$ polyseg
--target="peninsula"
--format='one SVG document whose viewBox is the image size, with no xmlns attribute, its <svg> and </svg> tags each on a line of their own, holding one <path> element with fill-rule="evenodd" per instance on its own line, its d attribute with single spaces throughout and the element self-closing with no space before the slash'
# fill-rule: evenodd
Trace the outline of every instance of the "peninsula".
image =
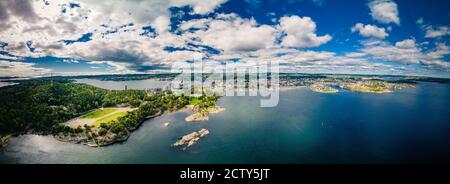
<svg viewBox="0 0 450 184">
<path fill-rule="evenodd" d="M 369 80 L 367 81 L 359 81 L 351 83 L 343 83 L 342 82 L 341 87 L 348 90 L 356 92 L 369 93 L 380 93 L 378 94 L 386 93 L 390 93 L 394 91 L 395 90 L 409 88 L 416 87 L 412 84 L 404 83 L 391 83 L 379 80 Z"/>
</svg>

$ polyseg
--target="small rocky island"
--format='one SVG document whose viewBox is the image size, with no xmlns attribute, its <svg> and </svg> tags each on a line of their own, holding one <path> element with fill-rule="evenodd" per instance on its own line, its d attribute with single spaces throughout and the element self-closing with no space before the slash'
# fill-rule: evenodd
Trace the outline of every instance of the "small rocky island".
<svg viewBox="0 0 450 184">
<path fill-rule="evenodd" d="M 196 132 L 193 132 L 184 136 L 183 136 L 171 146 L 175 147 L 184 146 L 186 146 L 182 149 L 185 150 L 189 147 L 190 147 L 199 141 L 200 139 L 201 138 L 206 136 L 210 133 L 209 130 L 205 129 L 202 129 Z"/>
<path fill-rule="evenodd" d="M 222 112 L 226 109 L 225 108 L 218 106 L 212 106 L 214 107 L 210 107 L 203 109 L 201 109 L 197 107 L 194 107 L 193 110 L 194 113 L 185 118 L 185 121 L 189 122 L 198 121 L 208 121 L 209 119 L 209 114 L 214 114 Z"/>
</svg>

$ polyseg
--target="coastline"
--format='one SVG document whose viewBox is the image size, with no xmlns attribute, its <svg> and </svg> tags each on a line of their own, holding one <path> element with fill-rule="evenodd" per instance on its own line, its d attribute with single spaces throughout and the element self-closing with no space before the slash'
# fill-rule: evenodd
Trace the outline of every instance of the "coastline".
<svg viewBox="0 0 450 184">
<path fill-rule="evenodd" d="M 120 134 L 122 135 L 107 132 L 107 134 L 90 139 L 86 139 L 90 136 L 86 136 L 86 132 L 83 132 L 75 134 L 71 134 L 67 135 L 63 133 L 59 133 L 55 135 L 50 135 L 55 139 L 62 142 L 65 142 L 85 145 L 91 147 L 103 147 L 108 146 L 113 144 L 127 141 L 133 131 L 137 130 L 145 121 L 167 114 L 177 112 L 182 112 L 187 110 L 194 109 L 194 105 L 187 105 L 182 108 L 171 111 L 166 111 L 163 113 L 160 111 L 153 115 L 148 116 L 144 118 L 142 122 L 141 122 L 135 127 L 129 131 L 125 134 Z M 205 121 L 209 119 L 208 116 L 210 114 L 214 114 L 219 113 L 225 110 L 225 108 L 216 106 L 212 108 L 208 108 L 207 116 L 200 116 L 206 119 L 200 120 Z M 195 113 L 189 116 L 197 114 Z M 99 129 L 98 127 L 93 129 Z M 197 120 L 195 121 L 201 121 Z"/>
<path fill-rule="evenodd" d="M 86 145 L 90 147 L 101 147 L 111 145 L 115 143 L 123 142 L 127 140 L 129 138 L 130 134 L 131 133 L 129 133 L 122 135 L 112 134 L 108 134 L 104 136 L 98 137 L 95 139 L 88 141 L 84 135 L 83 134 L 85 133 L 81 133 L 77 135 L 79 136 L 67 135 L 60 134 L 56 135 L 52 135 L 50 136 L 57 140 L 63 142 Z"/>
<path fill-rule="evenodd" d="M 59 133 L 56 135 L 50 135 L 54 138 L 59 141 L 86 145 L 90 147 L 102 147 L 126 141 L 130 136 L 132 132 L 136 130 L 146 121 L 165 114 L 171 112 L 166 112 L 162 113 L 160 111 L 155 114 L 146 117 L 135 127 L 134 127 L 125 133 L 123 134 L 119 134 L 111 133 L 109 132 L 102 136 L 99 136 L 94 138 L 88 139 L 91 136 L 88 136 L 86 132 L 83 132 L 73 135 L 74 134 L 66 135 L 63 133 Z M 94 129 L 98 132 L 99 127 L 96 127 L 92 129 Z"/>
<path fill-rule="evenodd" d="M 209 119 L 209 115 L 211 114 L 215 114 L 220 113 L 226 110 L 225 108 L 218 106 L 213 106 L 215 107 L 210 107 L 206 109 L 200 110 L 194 110 L 193 109 L 194 113 L 186 117 L 185 120 L 187 122 L 193 122 L 204 121 L 208 121 Z M 195 112 L 196 111 L 198 112 Z"/>
<path fill-rule="evenodd" d="M 281 91 L 295 90 L 296 89 L 305 88 L 308 86 L 280 86 L 279 89 Z"/>
<path fill-rule="evenodd" d="M 168 112 L 163 113 L 159 112 L 153 115 L 145 117 L 143 121 L 139 123 L 139 125 L 134 128 L 126 134 L 122 135 L 111 135 L 111 134 L 99 137 L 95 139 L 88 140 L 84 132 L 76 134 L 65 135 L 64 133 L 52 134 L 47 135 L 58 141 L 63 142 L 75 144 L 79 144 L 84 145 L 95 148 L 98 147 L 103 147 L 108 146 L 113 144 L 127 141 L 133 131 L 138 129 L 145 121 L 167 114 L 175 112 L 180 112 L 191 109 L 193 108 L 188 105 L 183 108 Z M 0 149 L 6 147 L 9 140 L 14 135 L 10 134 L 5 136 L 0 137 Z M 29 134 L 30 135 L 41 135 L 43 134 L 29 132 L 23 135 Z M 16 136 L 22 135 L 20 134 Z"/>
<path fill-rule="evenodd" d="M 55 135 L 49 135 L 59 141 L 64 142 L 86 145 L 90 147 L 101 147 L 108 146 L 113 144 L 122 142 L 127 141 L 133 131 L 138 129 L 145 121 L 167 114 L 175 112 L 180 112 L 192 109 L 193 113 L 185 118 L 185 122 L 201 122 L 209 120 L 209 115 L 224 112 L 225 108 L 219 106 L 215 106 L 206 110 L 202 112 L 195 112 L 194 105 L 185 105 L 184 107 L 170 111 L 158 112 L 156 114 L 145 117 L 137 126 L 131 129 L 125 134 L 120 135 L 111 133 L 89 140 L 85 138 L 87 137 L 84 132 L 70 135 L 64 135 L 63 133 L 59 133 Z M 320 93 L 324 92 L 316 91 L 307 86 L 281 86 L 279 91 L 285 91 L 306 88 L 310 89 L 315 92 Z M 7 141 L 14 135 L 10 135 L 1 137 L 0 148 L 7 146 Z M 360 93 L 369 93 L 380 94 L 389 93 L 393 91 L 385 92 L 361 91 L 346 89 L 353 92 Z M 28 133 L 31 134 L 35 134 L 39 135 L 39 133 Z M 87 111 L 89 112 L 96 111 L 95 110 Z"/>
<path fill-rule="evenodd" d="M 95 131 L 86 131 L 85 129 L 69 132 L 59 132 L 50 134 L 56 139 L 63 142 L 69 142 L 87 145 L 93 147 L 100 147 L 110 145 L 119 142 L 126 141 L 134 130 L 138 129 L 141 124 L 150 119 L 169 113 L 183 111 L 190 109 L 194 112 L 185 118 L 185 122 L 192 122 L 209 121 L 209 115 L 223 112 L 225 108 L 214 106 L 207 107 L 203 106 L 202 109 L 196 109 L 194 105 L 186 105 L 180 108 L 180 106 L 171 108 L 157 112 L 154 114 L 143 118 L 142 121 L 135 123 L 133 126 L 122 132 L 115 132 L 117 133 L 108 132 L 104 134 L 97 135 L 100 131 L 100 127 L 90 127 Z M 339 85 L 339 87 L 353 92 L 382 94 L 386 93 L 390 93 L 397 90 L 416 86 L 412 84 L 400 84 L 382 81 L 365 81 L 363 82 L 356 82 L 353 86 Z M 323 93 L 334 93 L 339 92 L 318 91 L 310 86 L 304 86 L 301 85 L 297 86 L 279 86 L 280 91 L 293 90 L 308 87 L 314 92 Z M 0 136 L 0 147 L 6 146 L 9 138 L 16 135 L 8 135 L 6 136 Z M 29 134 L 43 135 L 49 133 L 40 133 L 33 132 Z M 88 111 L 88 112 L 92 112 L 96 109 Z M 78 128 L 73 126 L 70 128 Z"/>
<path fill-rule="evenodd" d="M 155 118 L 144 124 L 125 142 L 99 148 L 90 148 L 84 145 L 60 142 L 48 136 L 25 135 L 11 138 L 4 152 L 4 161 L 20 163 L 109 163 L 135 163 L 160 164 L 165 161 L 171 164 L 181 164 L 199 158 L 199 163 L 227 161 L 228 162 L 236 162 L 254 159 L 253 154 L 257 154 L 259 159 L 254 162 L 265 162 L 266 154 L 265 150 L 269 150 L 276 160 L 280 162 L 293 162 L 299 163 L 308 159 L 310 155 L 299 158 L 294 154 L 284 157 L 285 151 L 289 153 L 302 153 L 303 149 L 308 149 L 324 158 L 329 158 L 329 152 L 339 149 L 341 147 L 332 147 L 336 136 L 329 136 L 330 132 L 334 135 L 342 135 L 348 132 L 352 136 L 358 136 L 345 129 L 338 128 L 335 120 L 346 123 L 350 119 L 345 119 L 349 114 L 335 113 L 343 105 L 338 101 L 333 101 L 337 96 L 319 95 L 306 95 L 300 93 L 314 94 L 311 91 L 305 89 L 298 91 L 290 91 L 283 96 L 291 96 L 288 100 L 289 104 L 283 103 L 282 108 L 291 109 L 287 111 L 281 110 L 276 112 L 286 112 L 286 114 L 274 116 L 255 109 L 249 109 L 249 112 L 257 112 L 262 118 L 249 118 L 250 122 L 245 118 L 248 114 L 230 108 L 238 106 L 254 108 L 256 98 L 246 97 L 239 99 L 227 97 L 219 100 L 217 104 L 227 108 L 227 112 L 211 116 L 209 122 L 201 122 L 185 123 L 184 118 L 193 112 L 187 111 L 179 113 L 171 113 L 167 116 Z M 384 112 L 391 112 L 391 115 L 378 120 L 393 128 L 388 130 L 399 130 L 412 124 L 421 127 L 421 119 L 410 123 L 396 124 L 392 115 L 416 120 L 407 113 L 421 108 L 417 107 L 412 110 L 404 109 L 399 114 L 390 110 L 405 106 L 404 99 L 397 97 L 404 95 L 418 94 L 414 91 L 406 91 L 386 96 L 368 95 L 346 91 L 341 94 L 345 97 L 357 99 L 359 104 L 369 105 L 375 99 L 381 99 L 384 105 L 380 110 Z M 171 145 L 182 137 L 203 128 L 209 130 L 211 134 L 202 138 L 195 144 L 183 151 L 184 146 L 172 147 Z M 361 116 L 368 123 L 354 122 L 348 122 L 357 127 L 378 128 L 367 142 L 371 144 L 380 145 L 369 140 L 376 140 L 379 133 L 386 132 L 385 126 L 374 126 L 370 121 L 371 108 L 362 108 L 364 111 Z M 326 115 L 323 122 L 313 118 L 306 118 L 300 121 L 289 122 L 290 117 L 295 117 L 300 113 L 308 117 L 320 115 L 316 112 Z M 320 99 L 325 100 L 334 104 L 321 103 L 319 108 L 304 109 L 300 107 Z M 320 133 L 320 137 L 326 137 L 327 144 L 320 147 L 307 147 L 316 143 L 317 137 L 314 133 Z M 437 92 L 443 85 L 433 84 L 435 88 L 424 86 L 418 90 L 428 97 L 432 97 L 429 92 L 420 89 L 426 88 Z M 279 132 L 285 132 L 296 137 L 286 136 L 281 136 L 281 140 L 269 138 L 278 135 Z M 247 149 L 252 142 L 260 140 L 259 145 L 253 147 L 257 150 Z M 236 150 L 236 154 L 243 157 L 229 157 L 225 154 L 230 154 L 229 150 Z M 344 112 L 353 112 L 360 109 L 356 106 L 352 106 Z M 388 131 L 392 137 L 395 141 L 395 131 Z M 352 150 L 346 149 L 346 154 L 353 154 Z M 169 128 L 162 125 L 166 122 L 170 122 Z M 416 98 L 408 98 L 413 105 Z M 268 123 L 260 123 L 261 120 L 269 119 Z M 359 139 L 348 139 L 348 141 L 359 142 Z M 439 93 L 432 93 L 439 97 L 445 92 Z M 432 130 L 443 129 L 439 125 Z M 390 142 L 381 142 L 385 145 L 390 146 Z M 446 118 L 445 114 L 438 117 Z M 306 134 L 298 133 L 304 130 Z M 442 125 L 447 125 L 443 120 Z M 441 100 L 439 104 L 445 104 Z M 257 129 L 266 131 L 255 131 Z M 396 125 L 403 125 L 401 128 Z M 399 105 L 393 107 L 389 105 Z M 209 155 L 218 155 L 219 157 Z M 122 158 L 131 158 L 126 160 Z"/>
</svg>

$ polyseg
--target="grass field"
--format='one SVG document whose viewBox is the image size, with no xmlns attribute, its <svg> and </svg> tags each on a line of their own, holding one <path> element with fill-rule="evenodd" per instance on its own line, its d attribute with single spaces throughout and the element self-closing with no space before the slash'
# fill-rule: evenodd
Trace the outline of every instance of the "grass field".
<svg viewBox="0 0 450 184">
<path fill-rule="evenodd" d="M 93 119 L 101 117 L 105 115 L 110 114 L 116 111 L 118 109 L 112 108 L 107 108 L 103 109 L 100 109 L 93 112 L 85 115 L 80 118 L 90 119 Z"/>
<path fill-rule="evenodd" d="M 125 112 L 121 112 L 115 113 L 111 115 L 105 117 L 98 120 L 93 123 L 94 126 L 99 126 L 103 123 L 109 124 L 108 123 L 121 117 L 126 115 L 129 112 L 123 111 Z"/>
<path fill-rule="evenodd" d="M 197 98 L 192 98 L 189 103 L 191 105 L 196 105 L 201 102 L 201 100 Z"/>
</svg>

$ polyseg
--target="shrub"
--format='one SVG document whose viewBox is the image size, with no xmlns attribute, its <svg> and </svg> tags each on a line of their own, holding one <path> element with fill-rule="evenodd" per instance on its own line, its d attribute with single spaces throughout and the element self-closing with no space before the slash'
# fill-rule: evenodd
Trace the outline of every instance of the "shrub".
<svg viewBox="0 0 450 184">
<path fill-rule="evenodd" d="M 106 135 L 108 131 L 107 129 L 101 128 L 98 133 L 100 136 Z"/>
<path fill-rule="evenodd" d="M 105 123 L 101 123 L 100 126 L 100 127 L 105 129 L 109 129 L 109 125 Z"/>
</svg>

